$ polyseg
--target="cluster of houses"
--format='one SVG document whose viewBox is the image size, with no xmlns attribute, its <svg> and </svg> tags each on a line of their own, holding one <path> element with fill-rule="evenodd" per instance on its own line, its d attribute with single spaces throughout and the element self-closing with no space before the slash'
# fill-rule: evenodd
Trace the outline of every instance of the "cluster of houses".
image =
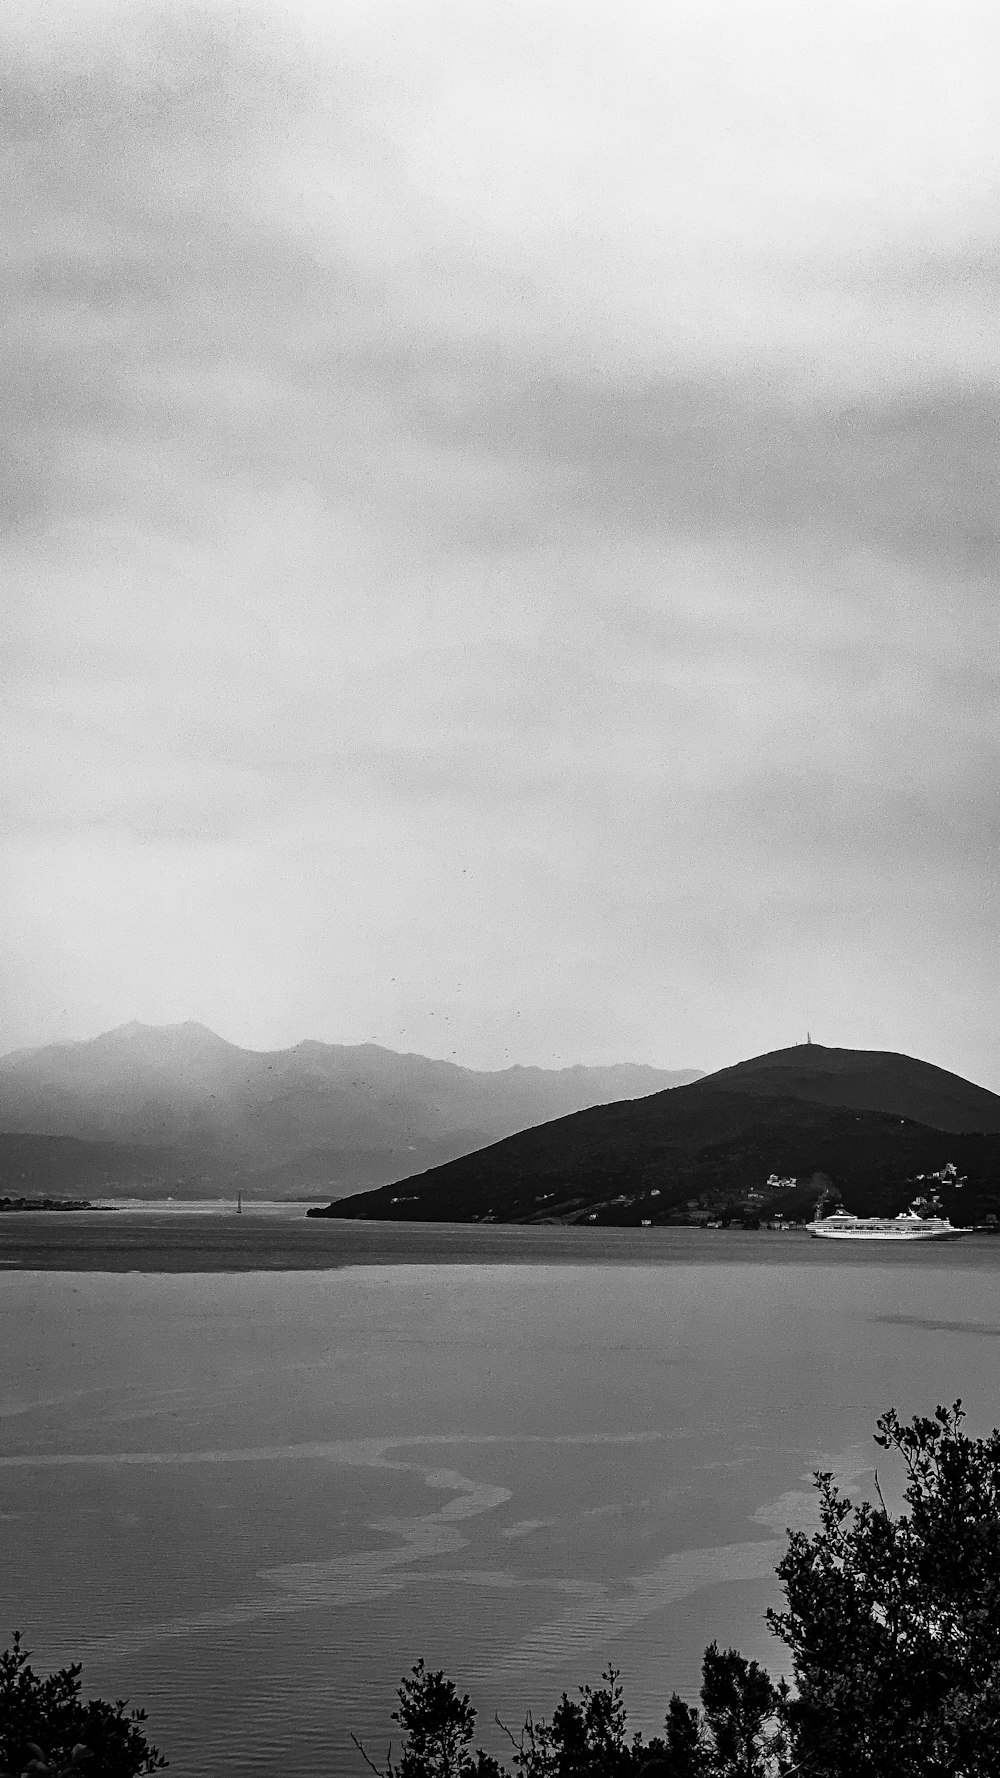
<svg viewBox="0 0 1000 1778">
<path fill-rule="evenodd" d="M 688 1199 L 675 1210 L 674 1220 L 711 1228 L 720 1228 L 735 1220 L 742 1220 L 767 1229 L 787 1230 L 800 1225 L 780 1207 L 780 1194 L 794 1191 L 800 1183 L 795 1176 L 785 1176 L 772 1172 L 761 1187 L 753 1187 L 739 1195 L 726 1194 L 724 1215 L 720 1193 L 712 1193 Z"/>
</svg>

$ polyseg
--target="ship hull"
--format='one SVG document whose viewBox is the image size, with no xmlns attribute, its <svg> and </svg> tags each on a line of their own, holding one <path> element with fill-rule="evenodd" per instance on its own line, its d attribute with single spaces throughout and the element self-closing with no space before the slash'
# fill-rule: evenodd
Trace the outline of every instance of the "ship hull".
<svg viewBox="0 0 1000 1778">
<path fill-rule="evenodd" d="M 959 1228 L 945 1228 L 915 1229 L 911 1227 L 897 1228 L 890 1225 L 882 1227 L 829 1228 L 819 1224 L 806 1225 L 811 1235 L 816 1238 L 838 1241 L 868 1242 L 872 1241 L 906 1243 L 955 1240 L 970 1231 Z"/>
</svg>

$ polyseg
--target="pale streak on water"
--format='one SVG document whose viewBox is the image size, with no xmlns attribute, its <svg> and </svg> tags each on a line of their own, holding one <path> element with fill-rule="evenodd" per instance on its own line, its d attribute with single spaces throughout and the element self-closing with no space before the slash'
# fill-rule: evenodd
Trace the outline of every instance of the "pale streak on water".
<svg viewBox="0 0 1000 1778">
<path fill-rule="evenodd" d="M 75 1659 L 120 1658 L 152 1642 L 318 1607 L 344 1607 L 383 1598 L 408 1582 L 441 1579 L 495 1589 L 535 1584 L 503 1572 L 423 1569 L 416 1575 L 409 1566 L 467 1548 L 469 1540 L 453 1528 L 458 1522 L 504 1505 L 513 1495 L 511 1489 L 475 1482 L 453 1469 L 388 1461 L 386 1452 L 408 1445 L 497 1444 L 498 1439 L 453 1437 L 439 1439 L 365 1440 L 181 1453 L 54 1454 L 0 1457 L 0 1470 L 170 1466 L 210 1463 L 257 1463 L 317 1458 L 350 1466 L 414 1471 L 429 1488 L 447 1490 L 453 1497 L 439 1510 L 409 1517 L 388 1517 L 369 1521 L 369 1528 L 400 1541 L 393 1547 L 259 1570 L 259 1577 L 279 1589 L 271 1602 L 249 1603 L 144 1624 L 128 1635 L 77 1639 L 72 1649 L 46 1651 L 47 1663 L 56 1666 Z M 676 1600 L 716 1582 L 766 1578 L 771 1574 L 782 1544 L 755 1541 L 686 1551 L 666 1558 L 651 1573 L 628 1577 L 626 1596 L 610 1601 L 602 1584 L 568 1580 L 552 1582 L 553 1589 L 579 1601 L 524 1639 L 499 1662 L 471 1672 L 492 1683 L 516 1674 L 548 1671 L 565 1663 L 569 1656 L 598 1651 L 630 1627 Z M 649 1443 L 657 1434 L 598 1435 L 530 1442 L 566 1445 Z"/>
<path fill-rule="evenodd" d="M 91 1689 L 144 1702 L 176 1778 L 360 1772 L 348 1731 L 357 1729 L 384 1754 L 395 1683 L 419 1653 L 473 1692 L 488 1745 L 494 1709 L 515 1723 L 526 1707 L 549 1713 L 562 1690 L 619 1664 L 637 1724 L 655 1730 L 670 1690 L 695 1695 L 701 1649 L 714 1636 L 781 1669 L 783 1653 L 761 1625 L 786 1527 L 814 1522 L 811 1470 L 833 1467 L 855 1496 L 871 1487 L 874 1416 L 891 1403 L 910 1413 L 964 1396 L 974 1431 L 1000 1420 L 994 1346 L 1000 1241 L 853 1265 L 784 1236 L 739 1253 L 683 1233 L 656 1265 L 627 1264 L 378 1266 L 329 1272 L 178 1276 L 33 1273 L 2 1278 L 7 1343 L 0 1387 L 0 1631 L 22 1625 L 41 1665 L 82 1657 Z"/>
</svg>

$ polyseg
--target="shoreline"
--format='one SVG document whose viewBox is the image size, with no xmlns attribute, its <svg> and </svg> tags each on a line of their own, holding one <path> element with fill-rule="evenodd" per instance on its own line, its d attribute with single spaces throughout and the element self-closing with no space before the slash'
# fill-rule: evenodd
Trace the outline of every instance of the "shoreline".
<svg viewBox="0 0 1000 1778">
<path fill-rule="evenodd" d="M 813 1264 L 913 1263 L 915 1247 L 922 1263 L 955 1264 L 962 1253 L 987 1249 L 1000 1261 L 1000 1242 L 988 1235 L 965 1237 L 961 1243 L 918 1243 L 904 1251 L 902 1245 L 818 1242 L 804 1231 L 705 1230 L 700 1228 L 614 1229 L 508 1224 L 385 1223 L 261 1214 L 166 1213 L 161 1209 L 113 1216 L 99 1210 L 44 1218 L 33 1212 L 7 1212 L 0 1225 L 0 1275 L 25 1272 L 224 1273 L 339 1270 L 350 1266 L 447 1265 L 634 1265 L 784 1263 Z"/>
</svg>

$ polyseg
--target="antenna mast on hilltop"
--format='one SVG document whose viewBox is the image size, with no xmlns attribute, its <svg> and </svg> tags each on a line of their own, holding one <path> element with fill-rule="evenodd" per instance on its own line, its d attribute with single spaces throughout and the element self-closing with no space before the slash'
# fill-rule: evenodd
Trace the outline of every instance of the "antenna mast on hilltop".
<svg viewBox="0 0 1000 1778">
<path fill-rule="evenodd" d="M 811 1035 L 807 1029 L 807 1034 L 806 1041 L 807 1045 L 811 1045 Z"/>
</svg>

